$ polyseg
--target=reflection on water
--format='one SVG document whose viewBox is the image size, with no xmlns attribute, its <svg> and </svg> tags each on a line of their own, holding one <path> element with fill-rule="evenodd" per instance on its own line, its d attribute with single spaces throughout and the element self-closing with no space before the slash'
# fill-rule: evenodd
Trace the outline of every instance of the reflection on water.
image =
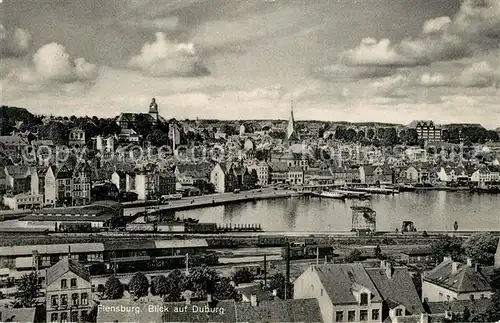
<svg viewBox="0 0 500 323">
<path fill-rule="evenodd" d="M 498 195 L 474 194 L 467 192 L 421 191 L 417 192 L 407 192 L 392 196 L 376 195 L 372 196 L 372 203 L 377 215 L 377 229 L 383 231 L 392 231 L 401 227 L 402 221 L 407 220 L 414 222 L 417 230 L 453 230 L 453 223 L 458 220 L 459 230 L 500 230 L 500 199 Z M 266 200 L 178 212 L 177 216 L 198 218 L 202 222 L 208 222 L 240 224 L 261 224 L 263 229 L 269 231 L 349 231 L 351 227 L 351 200 L 345 202 L 329 199 L 305 198 L 281 199 Z"/>
</svg>

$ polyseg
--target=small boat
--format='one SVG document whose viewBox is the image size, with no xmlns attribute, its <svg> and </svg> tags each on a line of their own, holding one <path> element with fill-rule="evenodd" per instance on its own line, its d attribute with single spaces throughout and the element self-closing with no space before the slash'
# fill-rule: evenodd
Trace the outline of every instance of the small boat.
<svg viewBox="0 0 500 323">
<path fill-rule="evenodd" d="M 317 196 L 320 197 L 336 199 L 345 200 L 347 197 L 347 195 L 343 193 L 335 191 L 325 191 L 318 193 Z"/>
<path fill-rule="evenodd" d="M 403 185 L 399 187 L 399 191 L 402 192 L 412 192 L 416 190 L 416 187 L 415 187 L 411 185 Z"/>
</svg>

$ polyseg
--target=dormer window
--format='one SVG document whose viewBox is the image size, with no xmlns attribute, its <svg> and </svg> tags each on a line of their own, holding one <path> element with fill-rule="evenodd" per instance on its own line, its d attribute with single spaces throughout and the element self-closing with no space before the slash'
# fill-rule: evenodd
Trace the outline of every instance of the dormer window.
<svg viewBox="0 0 500 323">
<path fill-rule="evenodd" d="M 396 314 L 395 312 L 396 316 L 400 317 L 398 316 L 403 316 L 403 309 L 399 308 L 396 309 Z"/>
<path fill-rule="evenodd" d="M 361 293 L 360 296 L 360 305 L 368 305 L 368 301 L 369 297 L 368 293 Z"/>
</svg>

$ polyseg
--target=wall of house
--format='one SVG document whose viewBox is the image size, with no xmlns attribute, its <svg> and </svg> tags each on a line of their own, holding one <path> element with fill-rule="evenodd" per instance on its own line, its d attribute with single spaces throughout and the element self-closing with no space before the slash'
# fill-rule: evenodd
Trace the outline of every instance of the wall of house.
<svg viewBox="0 0 500 323">
<path fill-rule="evenodd" d="M 224 193 L 225 191 L 225 175 L 222 169 L 219 165 L 216 165 L 212 171 L 210 176 L 211 182 L 214 186 L 215 190 L 215 192 L 220 193 Z"/>
<path fill-rule="evenodd" d="M 308 299 L 313 298 L 317 299 L 319 304 L 320 308 L 322 314 L 323 322 L 333 322 L 334 318 L 334 307 L 330 299 L 323 287 L 319 278 L 315 272 L 315 268 L 312 266 L 304 272 L 294 283 L 294 299 Z"/>
<path fill-rule="evenodd" d="M 492 292 L 490 291 L 475 292 L 467 293 L 461 293 L 459 294 L 455 292 L 445 288 L 426 281 L 424 279 L 422 286 L 422 296 L 423 300 L 427 300 L 429 302 L 435 302 L 451 300 L 470 300 L 471 296 L 474 296 L 474 299 L 487 298 L 491 298 Z"/>
<path fill-rule="evenodd" d="M 57 313 L 59 322 L 60 321 L 62 312 L 67 312 L 67 322 L 71 321 L 71 312 L 78 312 L 78 318 L 81 318 L 82 311 L 88 312 L 90 311 L 91 297 L 91 283 L 87 281 L 70 271 L 69 271 L 46 287 L 46 300 L 47 322 L 51 322 L 52 313 Z M 73 306 L 72 294 L 78 294 L 78 306 Z M 66 295 L 67 299 L 67 306 L 62 306 L 61 301 L 62 295 Z M 57 296 L 58 300 L 58 306 L 52 306 L 52 296 Z M 66 279 L 67 288 L 61 289 L 61 279 Z M 86 304 L 82 304 L 82 294 L 87 293 L 87 300 Z M 71 279 L 76 278 L 76 287 L 71 287 Z"/>
</svg>

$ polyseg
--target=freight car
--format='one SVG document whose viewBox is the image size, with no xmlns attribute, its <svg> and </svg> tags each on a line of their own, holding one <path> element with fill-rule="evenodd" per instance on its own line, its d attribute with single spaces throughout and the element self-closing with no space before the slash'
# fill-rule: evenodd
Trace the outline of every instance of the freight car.
<svg viewBox="0 0 500 323">
<path fill-rule="evenodd" d="M 283 246 L 288 240 L 288 238 L 284 236 L 268 236 L 262 235 L 258 237 L 258 243 L 257 241 L 258 246 L 263 247 L 270 247 Z"/>
<path fill-rule="evenodd" d="M 290 245 L 289 249 L 286 247 L 282 247 L 281 252 L 283 259 L 287 259 L 287 251 L 290 250 L 289 255 L 290 259 L 307 259 L 319 257 L 321 258 L 328 257 L 332 257 L 334 254 L 334 248 L 329 245 L 309 245 L 293 244 L 295 245 Z"/>
<path fill-rule="evenodd" d="M 191 223 L 187 222 L 186 224 L 185 222 L 185 232 L 190 233 L 217 233 L 217 224 L 215 223 Z"/>
<path fill-rule="evenodd" d="M 157 231 L 157 227 L 156 223 L 130 223 L 126 225 L 126 231 L 129 232 L 155 232 Z"/>
</svg>

